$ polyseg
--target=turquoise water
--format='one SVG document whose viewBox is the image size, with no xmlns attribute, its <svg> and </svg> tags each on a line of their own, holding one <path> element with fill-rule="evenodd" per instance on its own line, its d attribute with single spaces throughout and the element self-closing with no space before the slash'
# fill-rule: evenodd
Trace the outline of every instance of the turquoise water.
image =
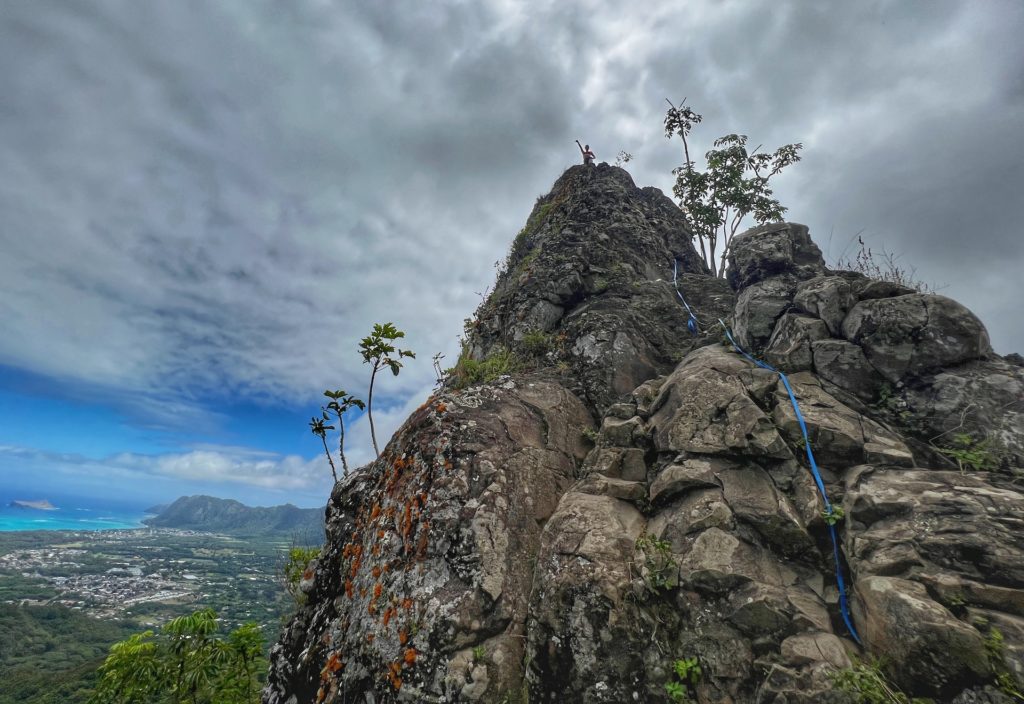
<svg viewBox="0 0 1024 704">
<path fill-rule="evenodd" d="M 17 498 L 21 500 L 34 500 L 46 498 L 57 508 L 50 510 L 30 509 L 9 506 L 11 498 L 0 498 L 0 531 L 57 530 L 97 530 L 135 528 L 142 527 L 141 520 L 147 516 L 142 508 L 126 506 L 113 507 L 105 502 L 98 502 L 84 499 L 60 500 L 49 497 L 26 496 Z"/>
</svg>

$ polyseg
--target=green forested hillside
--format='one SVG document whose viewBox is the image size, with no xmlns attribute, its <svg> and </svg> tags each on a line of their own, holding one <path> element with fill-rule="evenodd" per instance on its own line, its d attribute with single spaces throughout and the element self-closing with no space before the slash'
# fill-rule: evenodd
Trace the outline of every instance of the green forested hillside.
<svg viewBox="0 0 1024 704">
<path fill-rule="evenodd" d="M 100 621 L 62 606 L 20 606 L 0 603 L 0 704 L 78 704 L 86 701 L 94 681 L 96 669 L 103 661 L 111 644 L 126 637 L 138 628 L 134 624 L 115 621 Z"/>
<path fill-rule="evenodd" d="M 161 510 L 159 514 L 144 521 L 148 526 L 223 533 L 245 536 L 282 535 L 298 538 L 300 542 L 321 545 L 324 540 L 324 509 L 302 509 L 290 504 L 268 507 L 249 507 L 237 501 L 200 495 L 181 497 Z"/>
</svg>

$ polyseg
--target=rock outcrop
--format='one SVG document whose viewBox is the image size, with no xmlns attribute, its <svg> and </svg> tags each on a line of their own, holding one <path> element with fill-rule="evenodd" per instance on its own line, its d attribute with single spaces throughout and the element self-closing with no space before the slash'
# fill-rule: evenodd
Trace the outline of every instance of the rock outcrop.
<svg viewBox="0 0 1024 704">
<path fill-rule="evenodd" d="M 465 356 L 480 365 L 497 357 L 519 359 L 517 372 L 465 388 L 451 382 L 411 416 L 376 461 L 336 485 L 327 508 L 327 545 L 301 584 L 307 598 L 274 648 L 264 702 L 629 702 L 696 701 L 703 704 L 856 702 L 834 679 L 859 660 L 880 656 L 892 685 L 937 702 L 1003 702 L 1024 671 L 1024 495 L 1017 483 L 1024 465 L 1024 367 L 993 354 L 981 321 L 954 301 L 827 268 L 804 226 L 788 223 L 761 226 L 734 238 L 727 282 L 711 277 L 694 250 L 683 214 L 656 189 L 637 189 L 623 169 L 574 166 L 539 200 L 491 294 L 469 326 Z M 781 377 L 737 354 L 711 322 L 729 318 L 735 337 L 748 351 L 788 374 L 828 496 L 846 515 L 837 524 L 838 552 L 859 643 L 840 615 L 835 555 L 823 499 L 809 468 L 804 433 Z M 677 262 L 679 289 L 702 323 L 695 336 L 671 279 Z M 700 676 L 682 680 L 673 665 L 692 658 L 700 665 Z"/>
</svg>

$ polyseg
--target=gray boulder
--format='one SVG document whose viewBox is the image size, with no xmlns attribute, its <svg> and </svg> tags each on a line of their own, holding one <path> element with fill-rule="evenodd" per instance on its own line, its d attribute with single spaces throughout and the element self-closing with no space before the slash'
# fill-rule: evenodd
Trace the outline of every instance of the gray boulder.
<svg viewBox="0 0 1024 704">
<path fill-rule="evenodd" d="M 824 322 L 832 336 L 839 336 L 842 323 L 848 312 L 858 302 L 853 286 L 845 279 L 839 276 L 825 276 L 815 278 L 801 283 L 797 289 L 793 302 L 798 310 L 816 316 Z"/>
<path fill-rule="evenodd" d="M 855 305 L 842 324 L 842 334 L 848 340 L 861 346 L 873 367 L 892 383 L 909 374 L 917 375 L 934 368 L 955 365 L 992 354 L 988 334 L 981 322 L 965 307 L 948 298 L 932 294 L 912 294 L 893 298 L 862 301 Z"/>
<path fill-rule="evenodd" d="M 795 280 L 788 276 L 778 276 L 753 283 L 742 290 L 737 299 L 733 319 L 733 332 L 737 342 L 748 351 L 758 354 L 772 335 L 779 317 L 790 307 L 796 285 Z"/>
<path fill-rule="evenodd" d="M 886 381 L 868 361 L 862 348 L 845 340 L 833 339 L 823 339 L 810 342 L 810 354 L 812 358 L 814 372 L 822 378 L 865 401 L 873 401 L 877 399 L 880 389 Z"/>
<path fill-rule="evenodd" d="M 818 319 L 796 314 L 787 313 L 779 319 L 763 353 L 764 361 L 776 368 L 788 372 L 797 372 L 813 369 L 813 360 L 812 343 L 828 339 L 828 331 L 824 322 Z"/>
<path fill-rule="evenodd" d="M 807 226 L 794 223 L 774 223 L 755 227 L 735 236 L 731 241 L 728 256 L 727 278 L 733 289 L 738 291 L 758 282 L 783 274 L 790 274 L 798 281 L 825 274 L 826 270 L 820 250 L 810 237 Z"/>
<path fill-rule="evenodd" d="M 893 577 L 874 576 L 861 579 L 856 583 L 862 635 L 866 644 L 873 652 L 880 653 L 891 661 L 890 667 L 901 686 L 917 691 L 927 691 L 934 694 L 984 682 L 990 671 L 983 639 L 976 630 L 930 599 L 924 585 Z"/>
<path fill-rule="evenodd" d="M 662 451 L 682 451 L 707 454 L 732 454 L 784 458 L 790 457 L 791 453 L 767 414 L 759 407 L 748 391 L 762 384 L 773 385 L 776 375 L 758 368 L 753 368 L 744 360 L 718 346 L 703 349 L 687 358 L 663 384 L 649 422 L 655 447 Z"/>
</svg>

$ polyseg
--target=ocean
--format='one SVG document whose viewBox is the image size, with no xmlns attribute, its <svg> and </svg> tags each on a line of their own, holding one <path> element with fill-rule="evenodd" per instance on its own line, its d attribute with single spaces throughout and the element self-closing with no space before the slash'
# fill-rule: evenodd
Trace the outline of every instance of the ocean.
<svg viewBox="0 0 1024 704">
<path fill-rule="evenodd" d="M 71 497 L 47 495 L 9 495 L 5 492 L 0 492 L 0 531 L 59 530 L 70 530 L 74 531 L 118 529 L 143 527 L 141 520 L 146 517 L 145 506 L 120 503 L 116 501 L 83 497 Z M 9 505 L 13 500 L 30 501 L 47 500 L 55 509 L 40 509 L 16 507 Z"/>
</svg>

